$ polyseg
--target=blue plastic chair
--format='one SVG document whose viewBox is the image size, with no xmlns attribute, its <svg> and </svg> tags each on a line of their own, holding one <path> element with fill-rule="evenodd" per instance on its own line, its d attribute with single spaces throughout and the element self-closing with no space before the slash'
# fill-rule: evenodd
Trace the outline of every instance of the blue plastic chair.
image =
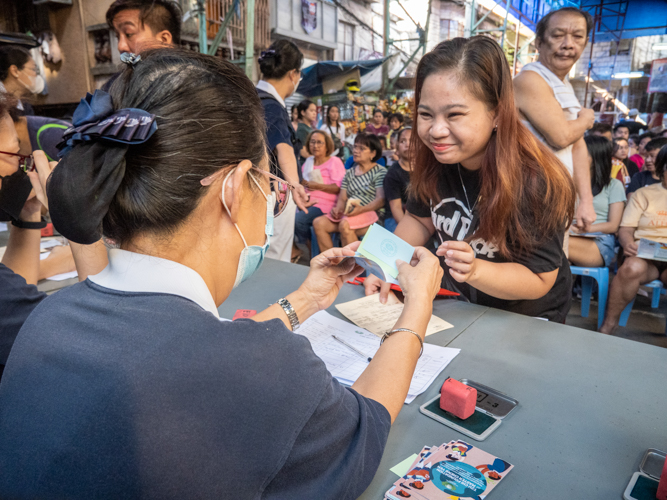
<svg viewBox="0 0 667 500">
<path fill-rule="evenodd" d="M 655 280 L 642 286 L 652 288 L 651 308 L 655 309 L 659 307 L 660 296 L 667 294 L 667 291 L 664 287 L 663 283 L 659 280 Z M 626 307 L 621 314 L 619 321 L 619 326 L 626 326 L 635 301 L 634 297 L 631 302 Z M 665 333 L 667 336 L 667 325 Z"/>
<path fill-rule="evenodd" d="M 582 276 L 582 294 L 581 317 L 588 317 L 592 294 L 593 280 L 597 281 L 598 285 L 598 328 L 601 327 L 604 317 L 608 295 L 609 283 L 609 269 L 605 267 L 595 267 L 589 268 L 585 267 L 571 266 L 571 274 Z"/>
</svg>

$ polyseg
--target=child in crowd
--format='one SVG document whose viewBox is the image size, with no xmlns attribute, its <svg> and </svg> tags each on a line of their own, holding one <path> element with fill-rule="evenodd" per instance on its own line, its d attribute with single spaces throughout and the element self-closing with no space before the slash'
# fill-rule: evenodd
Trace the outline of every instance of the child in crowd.
<svg viewBox="0 0 667 500">
<path fill-rule="evenodd" d="M 414 246 L 424 245 L 435 234 L 441 243 L 437 250 L 447 279 L 442 286 L 461 293 L 463 298 L 475 303 L 559 322 L 564 322 L 571 302 L 571 273 L 563 249 L 564 228 L 572 221 L 575 194 L 573 181 L 558 159 L 521 123 L 515 104 L 511 72 L 503 51 L 495 41 L 482 35 L 467 39 L 459 38 L 440 43 L 420 60 L 417 71 L 415 97 L 415 135 L 411 137 L 414 169 L 411 173 L 407 211 L 394 233 Z M 365 280 L 366 294 L 381 292 L 380 301 L 386 300 L 389 286 L 373 276 Z"/>
<path fill-rule="evenodd" d="M 667 138 L 660 137 L 651 140 L 642 147 L 645 152 L 645 160 L 644 167 L 641 172 L 636 173 L 633 177 L 627 189 L 627 193 L 628 197 L 639 189 L 643 187 L 661 182 L 655 170 L 655 160 L 661 148 L 667 144 Z M 643 143 L 645 139 L 639 143 Z"/>
<path fill-rule="evenodd" d="M 624 212 L 617 238 L 623 249 L 623 260 L 616 276 L 611 283 L 606 315 L 600 331 L 608 334 L 612 333 L 618 323 L 621 312 L 635 296 L 640 285 L 658 279 L 667 284 L 667 262 L 649 260 L 637 257 L 639 240 L 643 238 L 667 244 L 667 181 L 666 177 L 667 155 L 667 146 L 663 146 L 658 153 L 655 163 L 655 172 L 660 182 L 638 189 L 631 197 Z"/>
<path fill-rule="evenodd" d="M 344 246 L 356 241 L 365 234 L 369 227 L 379 219 L 379 215 L 384 214 L 384 194 L 383 183 L 387 170 L 377 163 L 382 154 L 382 144 L 376 135 L 358 134 L 355 140 L 353 151 L 355 166 L 347 171 L 340 187 L 340 191 L 336 204 L 328 214 L 316 218 L 313 223 L 319 246 L 321 251 L 325 251 L 333 247 L 331 233 L 339 232 Z"/>
<path fill-rule="evenodd" d="M 613 143 L 613 155 L 611 177 L 617 179 L 623 183 L 625 189 L 629 186 L 632 176 L 640 171 L 635 163 L 628 160 L 629 144 L 627 139 L 623 138 L 614 138 Z M 624 127 L 622 130 L 627 130 Z"/>
<path fill-rule="evenodd" d="M 391 113 L 388 119 L 389 127 L 389 131 L 387 137 L 387 146 L 391 149 L 395 149 L 391 144 L 391 140 L 403 129 L 404 125 L 404 116 L 400 113 Z"/>
<path fill-rule="evenodd" d="M 312 205 L 308 207 L 308 212 L 298 211 L 296 215 L 295 228 L 295 235 L 298 241 L 310 245 L 310 231 L 314 220 L 318 217 L 328 213 L 334 208 L 342 181 L 345 175 L 345 169 L 340 159 L 333 155 L 334 145 L 332 138 L 325 132 L 321 130 L 315 130 L 310 133 L 307 140 L 306 147 L 310 155 L 304 164 L 302 170 L 304 179 L 301 183 L 307 190 Z"/>
<path fill-rule="evenodd" d="M 593 199 L 593 204 L 596 214 L 596 223 L 591 226 L 590 233 L 601 233 L 593 238 L 576 236 L 577 230 L 573 225 L 571 229 L 572 234 L 569 239 L 568 252 L 569 259 L 575 266 L 590 267 L 605 267 L 610 265 L 614 255 L 615 234 L 619 227 L 623 213 L 626 197 L 623 185 L 619 180 L 610 177 L 612 162 L 612 145 L 606 138 L 595 136 L 586 136 L 585 140 L 588 150 L 590 163 Z"/>
<path fill-rule="evenodd" d="M 397 134 L 398 142 L 396 148 L 398 159 L 388 170 L 383 183 L 386 202 L 385 212 L 386 216 L 384 223 L 385 228 L 393 232 L 405 214 L 405 205 L 407 202 L 407 190 L 409 185 L 412 166 L 410 159 L 410 152 L 411 128 L 405 128 Z"/>
</svg>

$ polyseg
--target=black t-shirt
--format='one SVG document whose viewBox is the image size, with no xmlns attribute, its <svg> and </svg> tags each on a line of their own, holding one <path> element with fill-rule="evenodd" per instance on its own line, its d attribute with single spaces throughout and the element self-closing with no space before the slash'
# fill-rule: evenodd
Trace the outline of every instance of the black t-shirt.
<svg viewBox="0 0 667 500">
<path fill-rule="evenodd" d="M 46 294 L 39 291 L 36 286 L 27 284 L 24 278 L 15 273 L 11 269 L 0 263 L 0 375 L 3 370 L 15 339 L 26 319 L 37 305 L 45 298 Z"/>
<path fill-rule="evenodd" d="M 544 273 L 559 269 L 558 275 L 554 285 L 544 297 L 534 300 L 505 300 L 496 298 L 479 291 L 465 283 L 458 283 L 451 276 L 443 257 L 439 257 L 444 271 L 443 287 L 460 293 L 471 302 L 512 312 L 559 322 L 564 321 L 570 307 L 571 297 L 571 275 L 568 262 L 563 251 L 563 234 L 555 234 L 546 238 L 545 242 L 527 254 L 514 251 L 510 242 L 511 259 L 504 258 L 498 251 L 494 244 L 480 239 L 472 240 L 471 245 L 476 254 L 476 258 L 495 263 L 514 262 L 524 266 L 534 273 Z M 474 208 L 481 187 L 478 171 L 472 172 L 460 167 L 460 175 L 456 165 L 442 165 L 438 181 L 438 191 L 442 199 L 436 202 L 432 201 L 430 206 L 412 198 L 408 200 L 407 211 L 418 217 L 430 217 L 436 229 L 436 242 L 453 241 L 460 241 L 473 234 L 478 226 L 477 213 L 473 214 L 469 207 Z M 462 186 L 462 179 L 465 186 L 465 191 Z"/>
<path fill-rule="evenodd" d="M 643 170 L 633 175 L 630 183 L 626 191 L 628 195 L 634 192 L 643 187 L 658 183 L 661 181 L 658 179 L 654 179 L 651 173 L 647 170 Z"/>
<path fill-rule="evenodd" d="M 389 202 L 400 198 L 404 206 L 407 202 L 407 190 L 410 180 L 410 173 L 399 166 L 399 162 L 395 162 L 388 170 L 383 184 L 386 202 L 386 216 L 391 218 L 392 214 L 390 207 Z"/>
</svg>

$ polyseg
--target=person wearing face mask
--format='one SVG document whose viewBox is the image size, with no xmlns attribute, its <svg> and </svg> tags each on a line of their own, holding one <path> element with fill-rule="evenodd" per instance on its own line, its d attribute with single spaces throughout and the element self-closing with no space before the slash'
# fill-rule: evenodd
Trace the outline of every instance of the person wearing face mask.
<svg viewBox="0 0 667 500">
<path fill-rule="evenodd" d="M 0 92 L 6 92 L 18 99 L 16 107 L 22 115 L 34 115 L 31 104 L 23 100 L 34 94 L 39 94 L 44 90 L 45 82 L 43 78 L 39 73 L 38 68 L 29 51 L 21 47 L 11 45 L 0 47 Z"/>
<path fill-rule="evenodd" d="M 35 287 L 39 279 L 74 270 L 73 252 L 82 252 L 78 245 L 54 247 L 46 259 L 40 260 L 40 229 L 46 225 L 41 216 L 42 208 L 49 206 L 38 179 L 38 174 L 30 169 L 35 163 L 46 169 L 48 162 L 43 151 L 31 151 L 29 155 L 20 155 L 19 140 L 10 116 L 11 106 L 16 104 L 12 98 L 0 92 L 0 221 L 9 222 L 10 234 L 6 249 L 0 264 L 0 347 L 0 376 L 3 370 L 13 343 L 26 318 L 46 296 Z M 92 267 L 84 263 L 85 258 L 79 253 L 79 278 L 84 280 Z M 93 266 L 95 272 L 105 266 Z"/>
<path fill-rule="evenodd" d="M 268 172 L 262 104 L 251 81 L 231 62 L 179 49 L 158 49 L 145 53 L 137 66 L 127 68 L 110 95 L 100 91 L 84 102 L 74 127 L 103 131 L 102 122 L 133 115 L 147 127 L 135 134 L 138 142 L 130 144 L 103 135 L 72 134 L 64 156 L 53 172 L 44 172 L 54 225 L 67 237 L 86 244 L 103 234 L 114 247 L 109 252 L 109 265 L 101 273 L 46 298 L 25 323 L 12 350 L 0 391 L 0 498 L 196 498 L 274 499 L 356 498 L 367 488 L 378 468 L 390 426 L 404 404 L 442 274 L 436 258 L 425 248 L 417 248 L 411 263 L 399 262 L 399 281 L 405 295 L 405 307 L 393 333 L 389 335 L 352 388 L 343 387 L 330 374 L 305 337 L 293 333 L 313 313 L 331 306 L 344 282 L 363 271 L 349 259 L 358 245 L 334 249 L 312 260 L 308 277 L 298 289 L 250 319 L 221 322 L 217 310 L 236 286 L 245 281 L 262 265 L 275 223 L 284 215 L 291 187 Z"/>
<path fill-rule="evenodd" d="M 107 26 L 116 33 L 118 53 L 139 55 L 142 51 L 153 48 L 169 46 L 176 47 L 180 45 L 183 12 L 177 1 L 171 0 L 115 0 L 109 7 L 106 13 Z M 120 73 L 116 73 L 100 88 L 108 92 Z"/>
<path fill-rule="evenodd" d="M 465 300 L 482 305 L 557 322 L 565 322 L 571 299 L 571 273 L 563 248 L 563 234 L 574 213 L 574 186 L 570 176 L 547 146 L 536 140 L 521 122 L 515 106 L 510 68 L 501 47 L 490 37 L 478 36 L 467 39 L 458 38 L 439 44 L 419 61 L 416 77 L 414 132 L 411 137 L 412 169 L 406 213 L 393 233 L 413 245 L 425 245 L 434 234 L 439 244 L 436 251 L 446 272 L 443 287 L 460 293 Z M 386 300 L 390 285 L 370 276 L 365 282 L 366 294 L 381 292 L 380 300 Z"/>
<path fill-rule="evenodd" d="M 267 147 L 270 153 L 271 172 L 295 186 L 293 197 L 280 220 L 276 222 L 275 233 L 272 237 L 268 257 L 288 262 L 299 255 L 293 248 L 295 218 L 297 206 L 307 214 L 308 196 L 300 183 L 301 173 L 297 161 L 305 144 L 298 139 L 285 105 L 285 99 L 295 93 L 301 78 L 301 66 L 303 62 L 303 55 L 294 43 L 285 39 L 274 42 L 260 57 L 259 64 L 262 78 L 257 85 L 257 91 L 260 97 L 264 111 L 264 116 L 267 126 Z"/>
</svg>

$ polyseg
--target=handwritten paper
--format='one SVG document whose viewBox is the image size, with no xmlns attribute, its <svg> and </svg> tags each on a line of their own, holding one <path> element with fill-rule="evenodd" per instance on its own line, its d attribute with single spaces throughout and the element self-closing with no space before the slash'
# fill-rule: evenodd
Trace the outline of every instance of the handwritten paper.
<svg viewBox="0 0 667 500">
<path fill-rule="evenodd" d="M 350 349 L 335 340 L 331 335 L 335 335 L 370 357 L 374 356 L 380 346 L 380 339 L 375 335 L 363 329 L 335 317 L 324 311 L 320 311 L 306 320 L 296 332 L 308 338 L 315 354 L 321 358 L 333 376 L 345 385 L 351 386 L 368 366 L 368 362 Z M 418 361 L 405 402 L 409 404 L 429 387 L 446 366 L 458 355 L 460 349 L 443 347 L 425 343 L 423 355 Z"/>
<path fill-rule="evenodd" d="M 393 293 L 390 292 L 386 305 L 379 302 L 379 294 L 370 295 L 356 300 L 336 305 L 337 310 L 355 324 L 371 332 L 380 337 L 393 328 L 403 311 L 404 306 Z M 426 336 L 454 327 L 453 325 L 437 317 L 432 315 L 427 327 Z"/>
</svg>

